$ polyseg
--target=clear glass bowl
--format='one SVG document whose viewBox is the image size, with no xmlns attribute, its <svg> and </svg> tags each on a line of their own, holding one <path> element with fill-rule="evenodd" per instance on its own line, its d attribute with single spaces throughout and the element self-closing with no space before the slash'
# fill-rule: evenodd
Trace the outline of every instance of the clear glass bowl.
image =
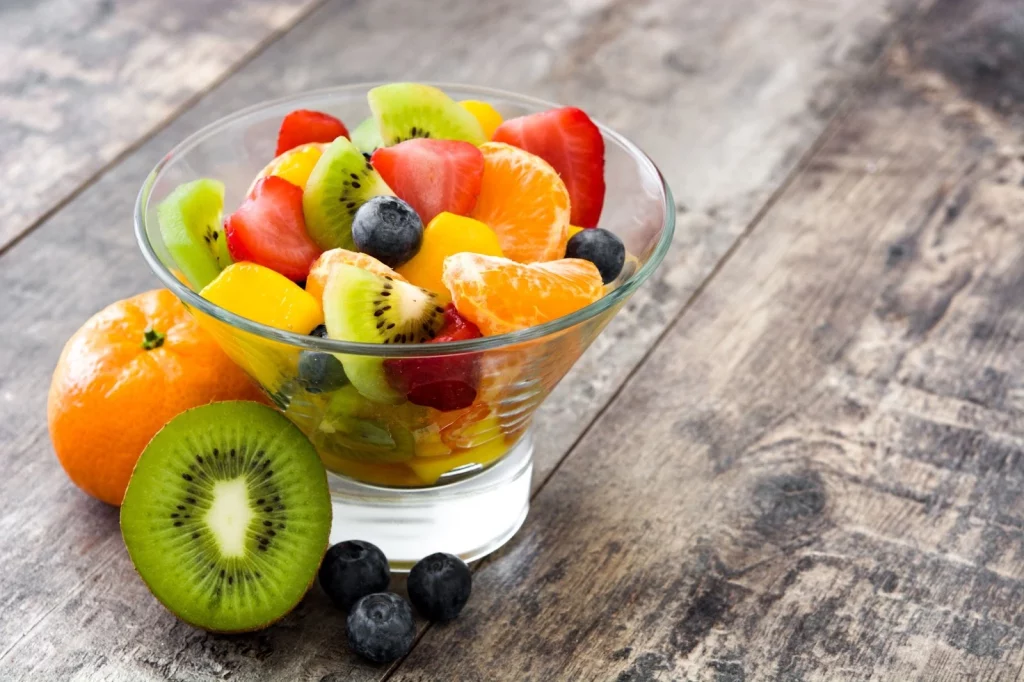
<svg viewBox="0 0 1024 682">
<path fill-rule="evenodd" d="M 535 410 L 634 291 L 661 262 L 672 240 L 675 205 L 659 171 L 647 156 L 621 135 L 600 125 L 606 146 L 606 196 L 600 226 L 619 235 L 630 254 L 623 272 L 601 300 L 569 316 L 519 332 L 448 344 L 375 345 L 345 342 L 290 333 L 247 320 L 209 302 L 177 278 L 156 220 L 156 206 L 178 185 L 204 176 L 219 179 L 226 184 L 225 213 L 240 204 L 253 178 L 273 156 L 277 130 L 283 116 L 294 109 L 315 109 L 333 114 L 352 127 L 370 114 L 365 95 L 375 82 L 306 93 L 250 107 L 203 128 L 170 151 L 146 178 L 136 203 L 135 230 L 144 257 L 159 279 L 193 312 L 234 361 L 248 372 L 286 415 L 312 439 L 329 473 L 335 506 L 335 529 L 331 541 L 357 537 L 377 542 L 398 568 L 434 551 L 450 551 L 472 560 L 502 545 L 522 523 L 528 506 L 532 451 L 529 429 Z M 477 400 L 468 408 L 447 413 L 407 403 L 396 405 L 374 403 L 349 386 L 331 393 L 309 393 L 297 381 L 297 365 L 302 351 L 387 358 L 433 358 L 433 362 L 472 363 L 479 369 Z M 488 100 L 506 119 L 559 106 L 508 92 L 470 86 L 436 84 L 456 99 Z"/>
</svg>

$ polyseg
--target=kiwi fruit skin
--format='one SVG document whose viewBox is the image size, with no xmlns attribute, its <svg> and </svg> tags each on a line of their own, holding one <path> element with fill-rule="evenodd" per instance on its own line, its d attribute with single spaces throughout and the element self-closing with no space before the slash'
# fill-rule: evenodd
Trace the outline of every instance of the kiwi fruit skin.
<svg viewBox="0 0 1024 682">
<path fill-rule="evenodd" d="M 415 137 L 466 141 L 478 146 L 488 141 L 479 123 L 473 115 L 438 88 L 418 83 L 393 83 L 372 88 L 368 94 L 368 101 L 381 138 L 386 147 Z"/>
<path fill-rule="evenodd" d="M 197 291 L 214 279 L 222 270 L 233 262 L 229 252 L 222 220 L 225 187 L 223 183 L 214 179 L 201 178 L 178 186 L 157 206 L 157 216 L 162 238 L 175 263 Z"/>
<path fill-rule="evenodd" d="M 351 140 L 362 153 L 367 154 L 371 154 L 378 148 L 384 146 L 377 124 L 375 119 L 371 116 L 363 120 L 351 133 Z"/>
<path fill-rule="evenodd" d="M 326 327 L 331 338 L 354 342 L 387 344 L 392 343 L 425 343 L 435 336 L 443 324 L 443 308 L 437 303 L 437 295 L 410 284 L 374 274 L 351 265 L 339 264 L 333 270 L 325 287 L 323 298 Z M 405 402 L 405 396 L 390 385 L 384 370 L 382 358 L 347 354 L 337 354 L 351 383 L 363 395 L 376 403 L 397 404 Z"/>
<path fill-rule="evenodd" d="M 310 441 L 287 419 L 269 407 L 256 402 L 228 401 L 197 407 L 179 414 L 154 436 L 137 463 L 122 504 L 120 517 L 123 540 L 137 572 L 157 599 L 185 623 L 213 632 L 247 632 L 265 628 L 291 612 L 311 586 L 328 545 L 333 511 L 324 467 Z M 237 499 L 218 504 L 217 484 L 245 483 L 250 515 L 246 528 L 242 556 L 225 557 L 220 538 L 210 522 L 231 523 L 220 510 L 238 513 Z M 265 494 L 265 498 L 250 499 L 256 494 Z"/>
<path fill-rule="evenodd" d="M 327 146 L 311 172 L 303 194 L 303 211 L 307 231 L 312 239 L 323 249 L 343 248 L 353 251 L 357 250 L 351 234 L 353 218 L 361 205 L 374 196 L 394 194 L 358 148 L 347 138 L 340 137 Z"/>
</svg>

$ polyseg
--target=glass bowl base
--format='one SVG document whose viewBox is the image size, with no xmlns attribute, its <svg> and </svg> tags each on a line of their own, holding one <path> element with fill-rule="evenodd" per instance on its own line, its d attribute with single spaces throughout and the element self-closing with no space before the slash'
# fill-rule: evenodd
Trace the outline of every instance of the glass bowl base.
<svg viewBox="0 0 1024 682">
<path fill-rule="evenodd" d="M 419 559 L 436 552 L 450 552 L 468 562 L 479 559 L 498 549 L 514 536 L 525 520 L 529 506 L 532 472 L 533 441 L 531 428 L 497 464 L 476 475 L 447 485 L 417 489 L 386 488 L 358 482 L 329 472 L 328 477 L 333 507 L 333 522 L 330 539 L 331 544 L 354 539 L 369 541 L 379 547 L 388 558 L 394 572 L 407 572 Z"/>
</svg>

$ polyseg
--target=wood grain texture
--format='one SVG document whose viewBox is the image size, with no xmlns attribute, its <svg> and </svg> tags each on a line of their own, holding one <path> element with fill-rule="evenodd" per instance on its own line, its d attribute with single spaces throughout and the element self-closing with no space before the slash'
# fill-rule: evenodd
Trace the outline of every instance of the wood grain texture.
<svg viewBox="0 0 1024 682">
<path fill-rule="evenodd" d="M 8 474 L 0 483 L 0 493 L 18 513 L 0 517 L 0 608 L 11 617 L 0 620 L 0 673 L 12 679 L 375 679 L 382 671 L 354 661 L 344 649 L 340 615 L 330 610 L 317 591 L 287 621 L 259 635 L 228 638 L 205 635 L 178 623 L 149 597 L 131 569 L 118 536 L 116 513 L 85 498 L 68 484 L 49 450 L 43 417 L 46 383 L 63 340 L 89 315 L 105 303 L 153 285 L 130 235 L 132 201 L 143 176 L 168 148 L 197 127 L 247 104 L 286 93 L 343 82 L 395 78 L 430 78 L 489 84 L 581 105 L 649 148 L 679 194 L 681 219 L 674 251 L 657 278 L 637 296 L 542 412 L 539 425 L 538 480 L 542 480 L 611 395 L 823 129 L 844 94 L 878 54 L 902 11 L 888 11 L 885 0 L 833 0 L 827 3 L 685 1 L 546 3 L 539 0 L 491 3 L 450 0 L 429 4 L 363 0 L 327 3 L 74 200 L 0 259 L 4 323 L 0 328 L 0 457 Z M 367 44 L 372 33 L 375 43 L 395 46 L 384 62 Z M 488 41 L 455 41 L 450 35 L 488 35 Z"/>
<path fill-rule="evenodd" d="M 960 36 L 991 43 L 1006 30 L 1005 2 L 939 2 L 809 162 L 750 236 L 681 318 L 611 407 L 536 496 L 533 515 L 518 538 L 477 572 L 471 606 L 454 624 L 429 630 L 391 680 L 712 680 L 720 682 L 859 680 L 1019 680 L 1024 667 L 1022 462 L 1024 457 L 1024 253 L 1020 217 L 1024 211 L 1024 159 L 1014 70 L 991 87 L 1011 96 L 996 102 L 935 55 L 971 55 Z"/>
<path fill-rule="evenodd" d="M 6 3 L 0 7 L 0 144 L 0 249 L 26 230 L 103 167 L 200 92 L 208 88 L 263 41 L 291 24 L 313 0 L 51 0 Z"/>
</svg>

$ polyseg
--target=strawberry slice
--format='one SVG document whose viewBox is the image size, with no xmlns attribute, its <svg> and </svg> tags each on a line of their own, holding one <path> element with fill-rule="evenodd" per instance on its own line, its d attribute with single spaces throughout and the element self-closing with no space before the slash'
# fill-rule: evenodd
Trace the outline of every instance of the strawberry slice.
<svg viewBox="0 0 1024 682">
<path fill-rule="evenodd" d="M 350 134 L 342 121 L 328 114 L 311 110 L 295 110 L 285 116 L 279 130 L 275 156 L 279 156 L 286 151 L 304 144 L 316 142 L 329 143 L 340 136 L 348 138 Z"/>
<path fill-rule="evenodd" d="M 237 210 L 226 220 L 225 231 L 229 251 L 236 262 L 249 261 L 268 267 L 295 281 L 305 280 L 312 263 L 323 253 L 306 232 L 302 204 L 303 190 L 278 176 L 267 176 L 257 182 L 251 193 Z"/>
<path fill-rule="evenodd" d="M 510 144 L 541 157 L 558 172 L 566 186 L 570 199 L 570 223 L 582 227 L 595 227 L 598 223 L 603 206 L 605 191 L 604 166 L 604 141 L 599 129 L 583 111 L 574 107 L 565 107 L 506 120 L 498 127 L 492 141 Z"/>
<path fill-rule="evenodd" d="M 484 164 L 483 154 L 470 142 L 422 138 L 414 138 L 390 147 L 379 147 L 372 155 L 371 163 L 395 194 L 414 208 L 425 226 L 438 214 L 445 211 L 467 216 L 472 210 L 480 193 Z"/>
<path fill-rule="evenodd" d="M 455 355 L 418 358 L 389 359 L 384 362 L 385 373 L 392 387 L 404 394 L 411 403 L 444 411 L 452 411 L 469 407 L 476 399 L 480 376 L 479 352 Z M 445 310 L 445 322 L 439 333 L 430 343 L 440 343 L 473 339 L 483 336 L 478 328 L 460 315 L 453 305 L 449 304 Z"/>
</svg>

